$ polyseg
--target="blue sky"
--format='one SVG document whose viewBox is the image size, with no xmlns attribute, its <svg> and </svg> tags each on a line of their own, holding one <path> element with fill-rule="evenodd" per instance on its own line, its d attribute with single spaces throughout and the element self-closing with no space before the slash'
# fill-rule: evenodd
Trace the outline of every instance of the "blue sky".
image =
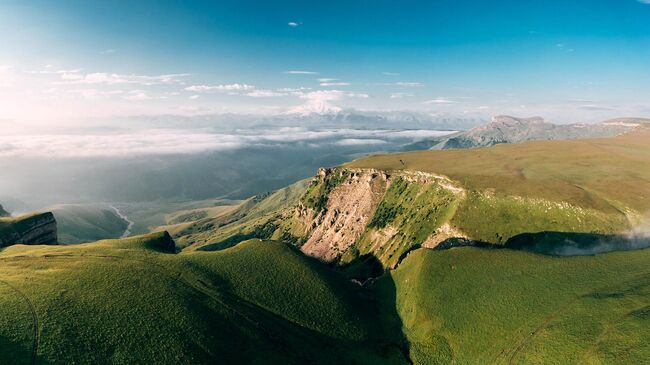
<svg viewBox="0 0 650 365">
<path fill-rule="evenodd" d="M 0 112 L 0 120 L 38 120 L 138 114 L 191 114 L 233 112 L 269 113 L 322 111 L 349 108 L 372 110 L 415 110 L 445 114 L 493 114 L 540 115 L 556 121 L 595 121 L 614 116 L 650 116 L 650 5 L 639 0 L 511 1 L 325 1 L 4 1 L 0 5 Z"/>
</svg>

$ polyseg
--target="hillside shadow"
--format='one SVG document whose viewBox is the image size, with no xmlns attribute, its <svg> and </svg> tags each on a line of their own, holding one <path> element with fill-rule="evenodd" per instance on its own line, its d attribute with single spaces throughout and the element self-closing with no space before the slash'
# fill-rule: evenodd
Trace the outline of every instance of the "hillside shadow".
<svg viewBox="0 0 650 365">
<path fill-rule="evenodd" d="M 26 344 L 17 343 L 2 335 L 0 335 L 0 363 L 5 364 L 14 364 L 18 365 L 23 364 L 32 364 L 32 348 Z"/>
<path fill-rule="evenodd" d="M 590 255 L 615 251 L 623 251 L 647 248 L 650 247 L 650 236 L 643 234 L 620 235 L 606 234 L 565 232 L 551 231 L 544 231 L 542 232 L 521 234 L 513 237 L 508 240 L 503 247 L 516 250 L 520 250 L 555 256 L 569 256 Z"/>
<path fill-rule="evenodd" d="M 650 247 L 650 235 L 644 234 L 632 234 L 626 235 L 549 231 L 531 233 L 524 233 L 511 237 L 502 245 L 487 242 L 477 241 L 461 238 L 448 238 L 431 250 L 438 251 L 461 247 L 475 247 L 487 249 L 507 249 L 531 252 L 551 256 L 572 256 L 591 255 L 616 251 L 624 251 L 642 249 Z"/>
<path fill-rule="evenodd" d="M 365 312 L 368 317 L 364 321 L 369 325 L 368 332 L 374 334 L 370 340 L 371 346 L 377 348 L 381 357 L 385 359 L 390 363 L 407 363 L 411 364 L 409 343 L 403 331 L 403 323 L 397 309 L 397 289 L 390 271 L 386 270 L 376 256 L 372 254 L 366 254 L 358 257 L 348 264 L 337 269 L 352 282 L 359 286 L 358 293 L 358 305 L 368 308 Z"/>
</svg>

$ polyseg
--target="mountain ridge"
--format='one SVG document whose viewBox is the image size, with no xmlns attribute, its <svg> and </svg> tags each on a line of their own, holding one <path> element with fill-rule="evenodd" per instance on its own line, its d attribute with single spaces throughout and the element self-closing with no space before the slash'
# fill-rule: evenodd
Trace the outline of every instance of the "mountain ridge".
<svg viewBox="0 0 650 365">
<path fill-rule="evenodd" d="M 606 137 L 610 137 L 631 131 L 645 124 L 650 123 L 650 119 L 636 118 L 623 118 L 608 120 L 594 124 L 579 123 L 569 124 L 554 124 L 546 121 L 540 117 L 520 118 L 504 115 L 493 117 L 490 122 L 475 127 L 469 130 L 434 140 L 434 144 L 430 149 L 438 150 L 442 149 L 486 147 L 498 144 L 517 143 L 536 140 L 563 140 Z"/>
</svg>

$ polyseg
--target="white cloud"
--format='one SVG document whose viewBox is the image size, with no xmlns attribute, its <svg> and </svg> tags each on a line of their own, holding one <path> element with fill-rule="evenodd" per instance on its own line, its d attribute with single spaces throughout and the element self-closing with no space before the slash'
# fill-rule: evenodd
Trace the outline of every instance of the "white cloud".
<svg viewBox="0 0 650 365">
<path fill-rule="evenodd" d="M 285 96 L 288 94 L 286 93 L 273 91 L 271 90 L 255 90 L 246 94 L 245 95 L 252 97 L 274 97 Z"/>
<path fill-rule="evenodd" d="M 317 80 L 320 82 L 331 82 L 336 81 L 339 79 L 333 78 L 318 78 Z"/>
<path fill-rule="evenodd" d="M 312 88 L 304 87 L 301 87 L 297 88 L 283 88 L 277 89 L 278 92 L 289 93 L 301 93 L 305 91 L 312 90 Z"/>
<path fill-rule="evenodd" d="M 66 90 L 65 92 L 69 94 L 78 95 L 84 99 L 91 100 L 95 100 L 106 99 L 116 95 L 120 95 L 126 92 L 122 90 L 103 90 L 92 88 L 85 88 L 83 89 L 76 89 Z M 52 89 L 51 93 L 56 93 L 60 90 Z"/>
<path fill-rule="evenodd" d="M 423 86 L 423 84 L 419 82 L 397 82 L 393 84 L 387 84 L 389 85 L 393 85 L 405 87 L 419 87 Z"/>
<path fill-rule="evenodd" d="M 382 72 L 383 75 L 390 76 L 399 76 L 400 74 L 401 73 L 393 72 Z"/>
<path fill-rule="evenodd" d="M 66 72 L 62 74 L 63 83 L 74 84 L 105 84 L 109 85 L 120 84 L 136 84 L 148 86 L 152 85 L 173 84 L 182 84 L 190 74 L 166 74 L 149 76 L 151 75 L 139 75 L 129 74 L 129 75 L 109 73 L 91 73 L 83 75 L 76 72 Z M 73 77 L 74 73 L 78 76 Z"/>
<path fill-rule="evenodd" d="M 336 142 L 335 144 L 341 146 L 351 146 L 372 145 L 385 144 L 389 142 L 379 139 L 365 139 L 353 138 L 349 138 L 347 139 L 343 139 Z"/>
<path fill-rule="evenodd" d="M 390 96 L 391 99 L 396 99 L 408 97 L 411 97 L 415 94 L 409 93 L 397 92 L 399 93 L 392 93 Z"/>
<path fill-rule="evenodd" d="M 307 100 L 305 104 L 292 108 L 287 112 L 292 113 L 304 114 L 319 113 L 331 113 L 338 112 L 343 109 L 331 103 L 347 97 L 350 98 L 369 98 L 368 94 L 362 93 L 356 93 L 337 90 L 320 90 L 301 94 L 299 98 Z"/>
<path fill-rule="evenodd" d="M 7 87 L 13 85 L 15 78 L 13 67 L 6 65 L 1 65 L 0 63 L 0 88 Z"/>
<path fill-rule="evenodd" d="M 29 74 L 46 75 L 53 75 L 60 74 L 58 75 L 67 74 L 75 74 L 79 73 L 83 70 L 81 69 L 55 69 L 55 66 L 51 65 L 46 65 L 44 70 L 27 70 L 22 72 Z"/>
<path fill-rule="evenodd" d="M 609 106 L 597 104 L 583 104 L 585 105 L 580 105 L 579 109 L 594 111 L 598 111 L 615 110 L 614 108 Z"/>
<path fill-rule="evenodd" d="M 301 23 L 292 21 L 287 23 L 288 26 L 293 28 L 297 27 L 303 23 Z"/>
<path fill-rule="evenodd" d="M 113 54 L 117 52 L 115 49 L 106 49 L 99 52 L 101 54 Z"/>
<path fill-rule="evenodd" d="M 188 97 L 188 99 L 193 100 L 199 99 L 200 95 L 192 95 Z"/>
<path fill-rule="evenodd" d="M 451 100 L 447 98 L 438 98 L 434 99 L 428 100 L 422 103 L 426 104 L 455 104 L 459 102 L 452 100 Z"/>
<path fill-rule="evenodd" d="M 578 98 L 574 99 L 569 99 L 568 102 L 571 103 L 586 103 L 588 104 L 595 103 L 595 101 L 591 99 L 583 99 Z"/>
<path fill-rule="evenodd" d="M 45 134 L 23 135 L 0 134 L 0 157 L 28 157 L 69 158 L 114 157 L 150 155 L 190 154 L 208 151 L 221 151 L 250 146 L 280 146 L 292 142 L 310 142 L 313 146 L 326 145 L 351 146 L 360 145 L 377 145 L 399 141 L 416 140 L 453 133 L 449 131 L 419 130 L 357 129 L 309 129 L 302 127 L 283 127 L 269 129 L 239 130 L 235 133 L 211 133 L 200 130 L 160 129 L 146 129 L 116 134 Z"/>
<path fill-rule="evenodd" d="M 168 131 L 144 130 L 136 133 L 113 135 L 40 135 L 18 136 L 0 136 L 0 156 L 5 157 L 19 156 L 72 158 L 95 157 L 127 156 L 157 154 L 179 154 L 196 153 L 208 150 L 218 150 L 239 147 L 242 142 L 239 137 L 200 133 L 191 133 L 180 131 Z"/>
<path fill-rule="evenodd" d="M 336 86 L 348 86 L 352 84 L 345 82 L 321 82 L 320 85 L 321 86 L 327 87 Z"/>
<path fill-rule="evenodd" d="M 71 72 L 68 72 L 61 74 L 61 79 L 64 80 L 68 81 L 73 80 L 79 80 L 83 79 L 83 75 L 82 75 L 78 73 Z"/>
<path fill-rule="evenodd" d="M 246 91 L 255 89 L 255 86 L 246 84 L 233 83 L 235 84 L 208 85 L 193 85 L 185 88 L 186 91 L 197 92 L 212 92 L 214 91 L 218 92 L 239 91 Z"/>
<path fill-rule="evenodd" d="M 299 75 L 315 75 L 319 72 L 300 70 L 289 70 L 291 71 L 287 71 L 283 72 L 286 74 Z"/>
<path fill-rule="evenodd" d="M 156 97 L 149 95 L 146 91 L 142 90 L 131 90 L 124 96 L 124 100 L 125 99 L 133 101 L 143 101 L 156 99 L 165 98 L 163 97 Z"/>
<path fill-rule="evenodd" d="M 638 0 L 640 3 L 645 4 L 650 4 L 650 0 Z"/>
</svg>

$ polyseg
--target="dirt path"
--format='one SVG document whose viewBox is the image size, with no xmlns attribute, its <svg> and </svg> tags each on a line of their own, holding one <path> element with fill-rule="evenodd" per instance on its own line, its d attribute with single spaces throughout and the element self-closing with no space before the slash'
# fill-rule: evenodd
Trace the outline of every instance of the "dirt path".
<svg viewBox="0 0 650 365">
<path fill-rule="evenodd" d="M 32 354 L 31 363 L 36 364 L 37 355 L 40 337 L 39 330 L 39 321 L 37 313 L 33 304 L 31 300 L 20 290 L 11 284 L 1 279 L 0 282 L 6 285 L 18 294 L 29 306 L 32 318 L 33 326 L 33 337 Z"/>
</svg>

